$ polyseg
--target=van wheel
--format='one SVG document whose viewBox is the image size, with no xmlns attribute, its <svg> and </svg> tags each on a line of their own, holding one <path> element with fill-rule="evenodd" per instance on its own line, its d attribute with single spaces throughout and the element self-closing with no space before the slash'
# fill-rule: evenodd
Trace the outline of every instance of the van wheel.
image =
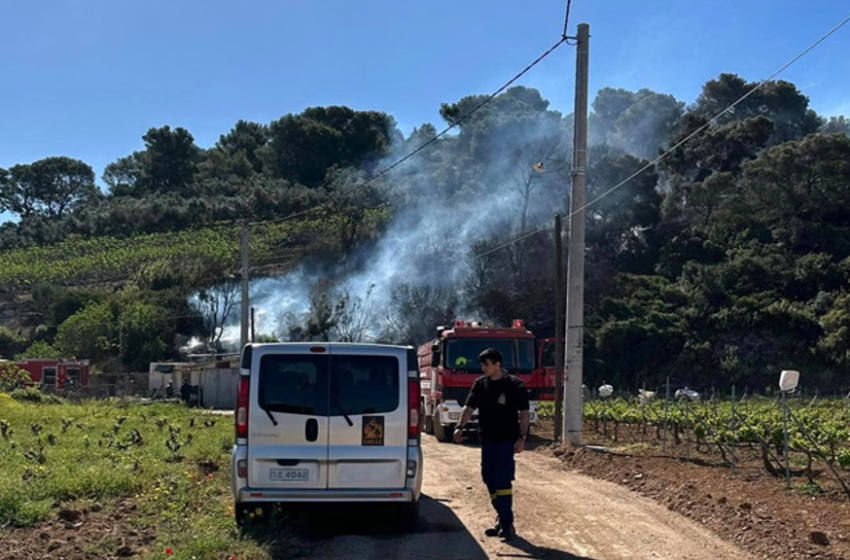
<svg viewBox="0 0 850 560">
<path fill-rule="evenodd" d="M 435 418 L 433 422 L 434 429 L 434 433 L 438 441 L 443 442 L 450 442 L 451 440 L 453 431 L 452 426 L 445 427 Z"/>
</svg>

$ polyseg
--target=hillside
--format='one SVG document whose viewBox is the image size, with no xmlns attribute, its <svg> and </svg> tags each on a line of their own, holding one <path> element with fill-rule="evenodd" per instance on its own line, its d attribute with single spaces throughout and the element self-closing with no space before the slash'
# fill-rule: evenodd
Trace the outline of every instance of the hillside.
<svg viewBox="0 0 850 560">
<path fill-rule="evenodd" d="M 456 125 L 454 134 L 438 136 L 438 127 L 426 122 L 404 135 L 387 113 L 318 106 L 264 124 L 240 121 L 211 148 L 198 147 L 188 130 L 164 126 L 143 135 L 145 148 L 107 164 L 102 176 L 107 192 L 95 188 L 93 170 L 82 162 L 56 157 L 0 170 L 0 205 L 20 215 L 20 223 L 0 225 L 0 297 L 10 302 L 0 318 L 0 355 L 58 352 L 91 358 L 103 368 L 144 368 L 147 362 L 167 358 L 191 338 L 219 347 L 227 313 L 238 300 L 238 222 L 263 222 L 321 207 L 324 212 L 307 222 L 260 225 L 252 235 L 252 259 L 287 275 L 255 284 L 263 334 L 291 340 L 375 340 L 412 344 L 427 340 L 436 326 L 460 317 L 506 323 L 520 316 L 538 337 L 554 335 L 554 246 L 550 223 L 569 207 L 573 118 L 553 110 L 538 90 L 516 86 L 493 98 L 474 94 L 440 106 L 440 118 Z M 691 105 L 664 93 L 603 88 L 597 93 L 589 119 L 586 250 L 585 379 L 589 387 L 609 383 L 624 391 L 657 386 L 669 376 L 674 387 L 768 389 L 781 369 L 799 369 L 808 388 L 846 392 L 850 383 L 850 119 L 818 115 L 795 84 L 779 80 L 757 85 L 733 74 L 723 74 L 705 84 Z M 647 161 L 686 138 L 687 142 L 652 167 Z M 427 143 L 427 147 L 386 173 L 379 171 Z M 747 91 L 754 91 L 730 113 L 713 118 Z M 43 189 L 44 185 L 77 185 L 78 190 Z"/>
<path fill-rule="evenodd" d="M 0 293 L 17 294 L 29 291 L 33 286 L 44 283 L 66 286 L 93 286 L 126 280 L 153 264 L 198 260 L 214 264 L 222 268 L 223 274 L 238 270 L 239 264 L 241 225 L 223 225 L 173 232 L 148 234 L 129 237 L 102 236 L 90 238 L 72 238 L 55 244 L 0 252 Z M 270 260 L 296 258 L 298 249 L 304 248 L 311 239 L 319 239 L 339 226 L 334 219 L 302 219 L 296 221 L 252 227 L 250 238 L 250 254 L 256 265 Z"/>
</svg>

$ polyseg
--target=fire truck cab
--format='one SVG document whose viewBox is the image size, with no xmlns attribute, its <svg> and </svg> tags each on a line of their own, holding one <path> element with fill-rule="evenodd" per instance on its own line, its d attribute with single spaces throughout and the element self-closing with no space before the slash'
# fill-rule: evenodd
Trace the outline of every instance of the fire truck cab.
<svg viewBox="0 0 850 560">
<path fill-rule="evenodd" d="M 555 356 L 556 349 L 555 342 L 555 338 L 546 338 L 538 340 L 538 366 L 542 380 L 543 386 L 540 391 L 540 400 L 545 401 L 555 401 L 555 395 L 556 379 Z M 562 372 L 562 387 L 566 380 L 566 368 Z M 563 338 L 561 343 L 563 345 Z"/>
<path fill-rule="evenodd" d="M 523 321 L 515 320 L 510 328 L 498 328 L 489 323 L 469 322 L 457 319 L 452 327 L 438 327 L 436 338 L 420 346 L 418 350 L 422 399 L 420 414 L 424 433 L 434 434 L 439 441 L 448 442 L 461 416 L 462 409 L 472 385 L 482 373 L 478 359 L 479 353 L 488 348 L 497 348 L 503 355 L 503 368 L 509 373 L 522 379 L 529 391 L 530 411 L 530 420 L 533 425 L 537 419 L 537 405 L 543 385 L 542 373 L 536 366 L 536 346 L 533 333 L 525 328 Z M 477 429 L 477 412 L 467 426 Z"/>
</svg>

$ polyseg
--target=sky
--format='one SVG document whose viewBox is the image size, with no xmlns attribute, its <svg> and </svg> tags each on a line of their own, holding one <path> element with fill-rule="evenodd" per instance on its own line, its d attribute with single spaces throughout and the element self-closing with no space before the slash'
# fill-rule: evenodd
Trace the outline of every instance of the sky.
<svg viewBox="0 0 850 560">
<path fill-rule="evenodd" d="M 150 128 L 166 125 L 187 127 L 200 147 L 210 147 L 240 119 L 265 123 L 312 106 L 339 104 L 359 110 L 381 110 L 393 115 L 404 133 L 428 121 L 440 126 L 439 106 L 467 95 L 492 92 L 560 38 L 566 2 L 535 0 L 432 0 L 417 3 L 392 0 L 200 0 L 125 2 L 110 0 L 37 0 L 22 2 L 0 0 L 0 168 L 62 154 L 92 165 L 99 179 L 106 164 L 143 147 L 141 136 Z M 753 82 L 766 77 L 850 14 L 847 0 L 572 0 L 570 35 L 581 21 L 590 24 L 590 96 L 603 87 L 650 88 L 689 103 L 696 99 L 703 83 L 723 72 L 735 72 Z M 850 113 L 850 23 L 779 77 L 796 83 L 811 100 L 812 107 L 824 116 Z M 539 89 L 555 110 L 571 113 L 574 96 L 575 48 L 564 45 L 517 83 Z"/>
</svg>

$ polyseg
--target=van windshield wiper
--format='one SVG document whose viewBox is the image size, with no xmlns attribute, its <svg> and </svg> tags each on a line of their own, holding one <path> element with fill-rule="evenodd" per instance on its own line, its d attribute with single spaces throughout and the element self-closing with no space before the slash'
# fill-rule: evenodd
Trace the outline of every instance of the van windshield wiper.
<svg viewBox="0 0 850 560">
<path fill-rule="evenodd" d="M 334 403 L 343 416 L 350 427 L 352 427 L 354 423 L 350 418 L 339 402 L 337 394 L 334 397 Z"/>
<path fill-rule="evenodd" d="M 268 416 L 274 426 L 278 426 L 278 422 L 273 415 L 270 409 L 265 407 L 261 405 L 260 407 Z"/>
</svg>

